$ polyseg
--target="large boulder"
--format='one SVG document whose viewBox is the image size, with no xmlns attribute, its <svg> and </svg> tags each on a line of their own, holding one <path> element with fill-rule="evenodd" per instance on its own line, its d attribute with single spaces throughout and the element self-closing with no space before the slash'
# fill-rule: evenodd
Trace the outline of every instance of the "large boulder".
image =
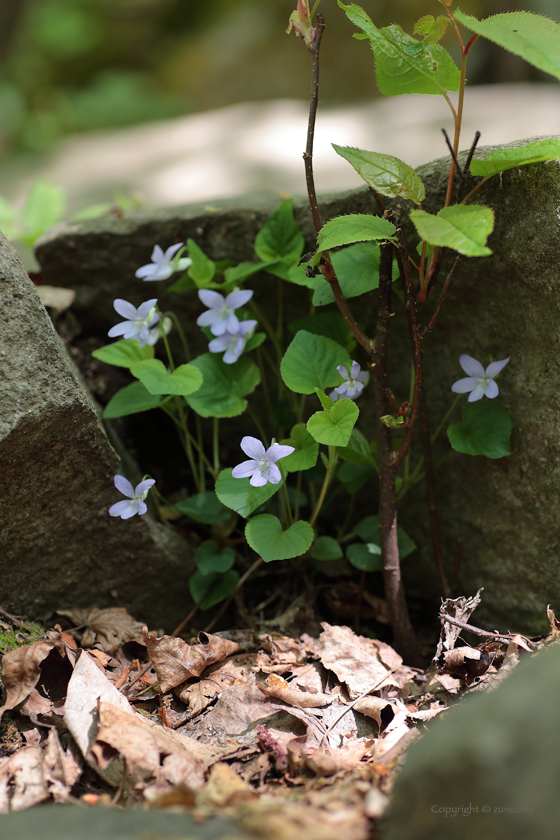
<svg viewBox="0 0 560 840">
<path fill-rule="evenodd" d="M 510 170 L 486 183 L 477 193 L 476 202 L 492 206 L 496 213 L 496 227 L 489 241 L 492 257 L 460 260 L 439 321 L 426 346 L 426 382 L 432 430 L 452 403 L 451 383 L 463 376 L 457 359 L 464 352 L 482 360 L 512 358 L 499 378 L 499 401 L 513 416 L 512 456 L 498 461 L 454 454 L 437 473 L 437 491 L 446 562 L 450 569 L 459 537 L 464 549 L 459 583 L 467 593 L 486 588 L 480 617 L 491 625 L 538 633 L 546 627 L 545 604 L 560 601 L 559 512 L 553 501 L 560 493 L 560 475 L 556 467 L 560 451 L 558 378 L 560 374 L 560 334 L 558 330 L 560 241 L 558 215 L 560 169 L 556 161 Z M 133 276 L 137 267 L 148 262 L 154 243 L 164 246 L 192 237 L 214 260 L 228 257 L 238 261 L 254 258 L 251 243 L 275 203 L 223 202 L 210 208 L 201 205 L 131 214 L 121 218 L 108 217 L 55 229 L 38 243 L 36 251 L 46 282 L 76 290 L 75 310 L 87 330 L 103 335 L 114 322 L 113 297 L 124 297 L 138 305 L 147 295 L 146 287 Z M 438 590 L 432 562 L 428 518 L 420 486 L 406 496 L 399 517 L 419 545 L 419 557 L 407 561 L 407 581 L 423 594 L 437 596 Z M 376 212 L 376 206 L 367 188 L 325 198 L 320 204 L 323 221 L 339 214 Z M 410 344 L 402 313 L 397 310 L 392 348 L 397 396 L 403 401 L 408 393 L 408 349 Z M 437 211 L 443 204 L 450 161 L 447 157 L 418 168 L 427 190 L 426 210 Z M 194 297 L 167 293 L 165 284 L 149 284 L 149 292 L 159 295 L 162 308 L 174 308 L 190 327 L 201 308 Z M 375 301 L 352 299 L 351 304 L 372 331 Z M 307 205 L 299 201 L 294 212 L 312 248 L 313 237 Z M 372 415 L 364 394 L 361 422 L 364 432 L 373 435 Z M 289 305 L 305 315 L 308 301 L 295 286 Z M 271 278 L 253 285 L 265 306 Z M 436 461 L 450 451 L 444 434 L 435 449 Z M 411 226 L 404 223 L 411 247 L 416 247 Z M 427 303 L 428 317 L 434 306 L 437 293 Z M 482 157 L 491 150 L 487 147 L 476 151 Z M 468 175 L 466 191 L 475 183 Z M 195 342 L 200 331 L 192 329 Z"/>
<path fill-rule="evenodd" d="M 4 317 L 0 345 L 0 600 L 4 608 L 40 616 L 59 608 L 125 606 L 139 619 L 169 629 L 184 615 L 189 599 L 187 587 L 188 572 L 194 568 L 192 552 L 184 541 L 146 515 L 126 521 L 108 516 L 109 506 L 123 497 L 113 487 L 113 476 L 123 471 L 119 456 L 109 442 L 92 401 L 78 377 L 29 278 L 13 248 L 0 233 L 0 306 Z M 127 473 L 133 481 L 140 478 L 127 468 Z"/>
</svg>

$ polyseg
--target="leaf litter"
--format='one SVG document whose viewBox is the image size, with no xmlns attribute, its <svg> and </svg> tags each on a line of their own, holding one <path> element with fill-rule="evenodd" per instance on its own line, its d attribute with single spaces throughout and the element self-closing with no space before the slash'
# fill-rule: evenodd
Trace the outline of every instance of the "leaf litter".
<svg viewBox="0 0 560 840">
<path fill-rule="evenodd" d="M 260 633 L 252 630 L 200 634 L 194 639 L 154 634 L 122 609 L 60 610 L 78 628 L 67 633 L 57 625 L 36 641 L 5 653 L 2 659 L 3 702 L 0 717 L 8 713 L 0 744 L 0 813 L 22 810 L 43 802 L 78 802 L 91 807 L 182 808 L 199 821 L 216 815 L 234 817 L 247 838 L 281 840 L 303 831 L 307 840 L 338 840 L 344 832 L 356 840 L 376 837 L 376 823 L 387 807 L 400 762 L 408 747 L 424 733 L 430 720 L 458 704 L 469 692 L 494 689 L 515 669 L 520 659 L 560 639 L 560 623 L 548 607 L 549 635 L 531 640 L 519 635 L 479 630 L 468 622 L 480 601 L 480 591 L 472 598 L 445 599 L 440 609 L 441 633 L 432 663 L 426 671 L 406 666 L 397 652 L 386 643 L 355 634 L 348 626 L 316 625 L 299 603 L 289 616 L 290 634 L 277 624 Z M 483 638 L 475 648 L 460 635 L 468 631 Z M 80 648 L 73 638 L 81 632 Z"/>
</svg>

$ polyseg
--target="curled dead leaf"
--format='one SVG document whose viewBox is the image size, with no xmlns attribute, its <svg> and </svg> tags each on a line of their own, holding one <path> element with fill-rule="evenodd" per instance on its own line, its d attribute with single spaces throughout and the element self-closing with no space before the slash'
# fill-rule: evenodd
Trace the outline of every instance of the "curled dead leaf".
<svg viewBox="0 0 560 840">
<path fill-rule="evenodd" d="M 0 720 L 5 711 L 13 709 L 27 698 L 36 685 L 41 674 L 40 666 L 50 653 L 54 646 L 50 643 L 40 640 L 30 644 L 10 651 L 2 657 L 2 680 L 4 688 L 4 704 L 0 709 Z"/>
<path fill-rule="evenodd" d="M 282 700 L 292 706 L 302 708 L 315 708 L 328 705 L 333 702 L 334 697 L 320 693 L 312 693 L 303 691 L 297 688 L 292 687 L 285 679 L 273 673 L 269 675 L 265 683 L 261 682 L 257 682 L 257 687 L 264 694 Z"/>
<path fill-rule="evenodd" d="M 353 708 L 357 711 L 375 720 L 379 726 L 380 730 L 385 729 L 394 718 L 395 712 L 391 703 L 385 699 L 377 696 L 367 695 L 354 703 Z"/>
<path fill-rule="evenodd" d="M 147 628 L 143 628 L 143 638 L 156 672 L 161 691 L 165 692 L 179 685 L 188 679 L 198 676 L 210 665 L 223 660 L 242 649 L 239 644 L 220 637 L 202 632 L 198 634 L 199 645 L 190 645 L 178 637 L 168 636 L 157 637 L 147 632 Z"/>
<path fill-rule="evenodd" d="M 85 609 L 57 610 L 58 614 L 68 617 L 77 627 L 86 626 L 82 636 L 81 644 L 83 648 L 98 646 L 106 653 L 111 655 L 115 653 L 121 645 L 134 639 L 141 634 L 143 627 L 142 623 L 138 622 L 123 608 L 114 608 L 102 609 Z"/>
</svg>

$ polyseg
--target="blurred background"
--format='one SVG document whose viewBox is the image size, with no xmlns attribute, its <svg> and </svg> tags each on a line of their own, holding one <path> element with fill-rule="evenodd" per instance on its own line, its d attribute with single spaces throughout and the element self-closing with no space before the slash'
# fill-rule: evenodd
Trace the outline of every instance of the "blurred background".
<svg viewBox="0 0 560 840">
<path fill-rule="evenodd" d="M 305 139 L 305 118 L 310 81 L 310 60 L 304 45 L 284 32 L 296 0 L 0 0 L 0 193 L 20 204 L 33 179 L 44 176 L 65 188 L 71 212 L 90 202 L 110 200 L 117 192 L 138 191 L 149 204 L 185 203 L 250 192 L 294 191 L 293 165 L 299 174 Z M 322 191 L 355 185 L 330 148 L 331 141 L 405 153 L 413 165 L 446 153 L 440 141 L 431 156 L 421 141 L 415 149 L 410 130 L 415 123 L 426 124 L 436 137 L 442 124 L 450 125 L 445 106 L 433 97 L 412 97 L 410 104 L 378 98 L 370 47 L 351 38 L 355 30 L 334 0 L 321 0 L 327 24 L 322 50 L 321 109 L 328 135 L 324 142 L 330 162 Z M 490 134 L 484 137 L 484 115 L 476 117 L 486 143 L 539 133 L 559 132 L 558 82 L 481 38 L 470 55 L 469 85 L 508 85 L 509 94 L 492 87 L 492 97 L 475 100 L 488 114 Z M 418 16 L 444 13 L 437 0 L 362 0 L 362 5 L 378 26 L 398 22 L 409 32 Z M 461 10 L 479 17 L 520 8 L 559 18 L 558 0 L 461 0 Z M 457 59 L 454 41 L 449 31 L 443 43 Z"/>
</svg>

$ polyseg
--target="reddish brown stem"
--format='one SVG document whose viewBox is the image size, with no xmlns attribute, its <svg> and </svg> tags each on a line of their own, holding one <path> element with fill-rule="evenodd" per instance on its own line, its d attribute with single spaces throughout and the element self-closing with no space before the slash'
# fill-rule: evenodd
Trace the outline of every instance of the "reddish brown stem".
<svg viewBox="0 0 560 840">
<path fill-rule="evenodd" d="M 409 664 L 415 664 L 419 659 L 419 654 L 408 612 L 401 574 L 397 540 L 397 520 L 395 494 L 395 480 L 397 465 L 394 456 L 390 429 L 378 419 L 377 425 L 379 465 L 379 518 L 385 595 L 388 604 L 394 636 L 394 645 Z M 391 313 L 392 258 L 393 248 L 391 244 L 387 243 L 381 246 L 379 293 L 379 307 L 375 343 L 375 351 L 381 373 L 385 374 L 387 368 Z M 374 381 L 378 418 L 388 414 L 389 405 L 385 391 L 378 379 Z"/>
<path fill-rule="evenodd" d="M 324 265 L 321 266 L 323 274 L 326 280 L 330 285 L 334 295 L 337 305 L 347 324 L 357 341 L 371 356 L 375 356 L 374 341 L 367 336 L 361 329 L 354 318 L 349 308 L 340 286 L 330 259 L 327 258 Z"/>
<path fill-rule="evenodd" d="M 310 207 L 315 232 L 317 236 L 322 226 L 315 188 L 313 170 L 313 148 L 316 117 L 318 102 L 319 72 L 319 54 L 322 36 L 325 28 L 325 23 L 323 14 L 317 14 L 316 36 L 309 47 L 312 57 L 312 84 L 309 114 L 306 150 L 303 156 L 305 168 L 306 181 Z"/>
<path fill-rule="evenodd" d="M 460 254 L 456 258 L 450 271 L 444 282 L 436 308 L 436 309 L 430 321 L 423 331 L 422 336 L 424 338 L 432 331 L 439 317 L 443 304 L 451 279 L 453 273 L 460 258 Z"/>
</svg>

